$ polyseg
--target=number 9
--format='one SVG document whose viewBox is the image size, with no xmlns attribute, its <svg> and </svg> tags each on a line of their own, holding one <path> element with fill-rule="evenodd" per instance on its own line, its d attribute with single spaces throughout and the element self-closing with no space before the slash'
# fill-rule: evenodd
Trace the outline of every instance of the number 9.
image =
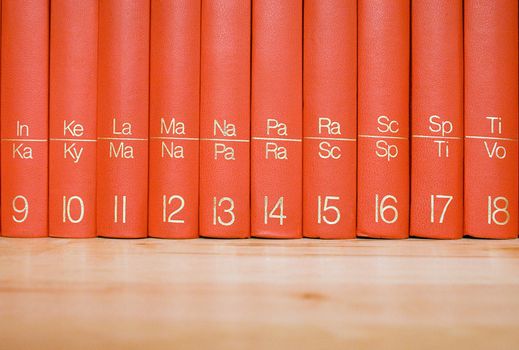
<svg viewBox="0 0 519 350">
<path fill-rule="evenodd" d="M 22 214 L 22 217 L 20 218 L 15 215 L 12 215 L 13 220 L 18 223 L 22 223 L 23 222 L 27 219 L 29 211 L 29 206 L 27 198 L 21 195 L 17 195 L 19 196 L 14 197 L 12 203 L 12 207 L 15 213 L 20 214 Z M 23 205 L 21 208 L 16 204 L 22 201 Z"/>
</svg>

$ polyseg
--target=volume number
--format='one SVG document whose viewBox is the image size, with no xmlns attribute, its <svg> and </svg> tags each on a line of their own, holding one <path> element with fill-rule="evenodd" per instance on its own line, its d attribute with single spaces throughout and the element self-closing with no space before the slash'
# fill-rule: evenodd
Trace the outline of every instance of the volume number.
<svg viewBox="0 0 519 350">
<path fill-rule="evenodd" d="M 164 195 L 162 197 L 162 204 L 163 210 L 162 221 L 165 223 L 182 223 L 186 222 L 182 219 L 174 219 L 175 215 L 176 215 L 182 211 L 185 205 L 185 201 L 183 197 L 179 195 L 174 195 L 170 196 Z M 176 208 L 168 214 L 168 205 L 173 207 L 175 203 L 178 203 Z"/>
<path fill-rule="evenodd" d="M 15 214 L 11 216 L 16 223 L 21 223 L 25 222 L 28 217 L 29 211 L 29 205 L 28 201 L 26 197 L 22 195 L 18 195 L 13 198 L 12 203 L 12 207 Z"/>
<path fill-rule="evenodd" d="M 431 214 L 430 221 L 431 223 L 435 223 L 435 210 L 436 202 L 438 199 L 442 199 L 446 200 L 446 202 L 442 209 L 440 214 L 439 221 L 438 221 L 441 225 L 444 221 L 445 215 L 449 206 L 453 199 L 453 196 L 449 195 L 431 195 L 430 197 L 431 209 Z"/>
<path fill-rule="evenodd" d="M 334 225 L 338 223 L 341 218 L 341 214 L 339 208 L 335 206 L 330 204 L 331 201 L 335 201 L 340 200 L 340 196 L 325 196 L 323 201 L 322 196 L 318 196 L 318 216 L 317 218 L 318 224 L 322 224 L 323 222 L 329 225 Z M 333 213 L 329 216 L 327 216 L 326 212 Z M 329 218 L 334 216 L 334 218 L 332 219 Z"/>
<path fill-rule="evenodd" d="M 505 225 L 509 222 L 510 218 L 510 214 L 508 210 L 509 206 L 509 202 L 507 198 L 503 196 L 499 196 L 494 198 L 492 196 L 488 196 L 487 201 L 488 214 L 487 215 L 487 224 L 495 224 L 501 226 Z"/>
<path fill-rule="evenodd" d="M 223 197 L 219 199 L 217 197 L 213 197 L 213 225 L 219 224 L 225 226 L 230 226 L 234 224 L 236 218 L 233 210 L 235 206 L 233 199 L 229 197 Z M 222 215 L 219 214 L 219 211 L 221 211 Z"/>
<path fill-rule="evenodd" d="M 269 197 L 264 195 L 264 224 L 268 224 L 270 219 L 279 220 L 279 225 L 284 226 L 284 220 L 288 217 L 284 213 L 284 197 L 280 197 L 276 202 L 273 207 L 269 211 Z"/>
<path fill-rule="evenodd" d="M 85 209 L 84 202 L 81 197 L 77 196 L 72 196 L 69 198 L 63 195 L 63 205 L 62 222 L 65 223 L 68 221 L 75 224 L 82 222 L 84 218 Z M 75 218 L 73 217 L 72 212 L 72 206 L 74 202 L 77 202 L 79 209 L 79 215 Z"/>
<path fill-rule="evenodd" d="M 375 222 L 379 223 L 381 219 L 381 221 L 387 224 L 391 224 L 395 223 L 398 219 L 398 211 L 396 207 L 391 204 L 386 204 L 389 202 L 395 204 L 399 202 L 396 197 L 392 195 L 387 195 L 381 198 L 380 198 L 379 194 L 375 194 Z"/>
</svg>

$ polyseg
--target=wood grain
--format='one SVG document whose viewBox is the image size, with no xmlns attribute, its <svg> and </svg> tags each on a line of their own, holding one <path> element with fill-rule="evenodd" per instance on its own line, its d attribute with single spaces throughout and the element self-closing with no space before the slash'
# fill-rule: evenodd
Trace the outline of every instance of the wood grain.
<svg viewBox="0 0 519 350">
<path fill-rule="evenodd" d="M 2 239 L 0 243 L 0 345 L 1 349 L 20 348 L 76 349 L 109 348 L 138 349 L 142 348 L 223 349 L 251 348 L 344 349 L 404 349 L 408 348 L 437 349 L 453 348 L 460 349 L 517 348 L 519 341 L 519 240 L 507 241 L 470 240 L 450 241 L 413 240 L 397 241 L 368 240 L 334 241 L 310 240 L 218 240 L 204 239 L 179 241 L 150 239 L 138 240 L 93 239 L 87 240 L 50 239 Z"/>
</svg>

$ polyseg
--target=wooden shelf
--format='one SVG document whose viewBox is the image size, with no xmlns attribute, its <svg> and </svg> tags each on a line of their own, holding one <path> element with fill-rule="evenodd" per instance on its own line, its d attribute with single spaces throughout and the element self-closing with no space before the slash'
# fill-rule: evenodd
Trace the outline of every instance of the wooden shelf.
<svg viewBox="0 0 519 350">
<path fill-rule="evenodd" d="M 360 239 L 346 241 L 298 240 L 218 240 L 204 239 L 179 241 L 150 239 L 140 240 L 93 239 L 81 240 L 55 239 L 14 239 L 0 238 L 0 348 L 15 348 L 88 349 L 104 347 L 131 349 L 150 348 L 214 349 L 257 348 L 317 348 L 362 349 L 366 348 L 477 349 L 517 348 L 519 341 L 519 241 L 464 240 L 456 241 L 409 240 L 393 241 Z"/>
</svg>

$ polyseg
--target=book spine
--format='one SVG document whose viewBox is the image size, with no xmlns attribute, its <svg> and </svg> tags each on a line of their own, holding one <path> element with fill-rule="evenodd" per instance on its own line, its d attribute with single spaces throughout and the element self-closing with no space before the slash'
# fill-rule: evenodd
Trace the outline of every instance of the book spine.
<svg viewBox="0 0 519 350">
<path fill-rule="evenodd" d="M 417 237 L 447 239 L 455 239 L 463 237 L 463 15 L 462 0 L 422 0 L 414 3 L 412 7 L 412 94 L 411 102 L 412 108 L 411 179 L 410 234 Z"/>
<path fill-rule="evenodd" d="M 49 29 L 49 2 L 40 0 L 3 0 L 2 5 L 1 96 L 1 154 L 1 205 L 2 235 L 12 237 L 40 237 L 48 235 L 48 99 Z"/>
<path fill-rule="evenodd" d="M 150 162 L 149 211 L 149 235 L 153 237 L 166 238 L 198 238 L 199 134 L 200 45 L 200 2 L 189 0 L 151 0 L 151 45 L 150 68 Z"/>
<path fill-rule="evenodd" d="M 251 235 L 256 237 L 273 238 L 302 238 L 302 10 L 302 0 L 267 0 L 253 2 L 252 76 L 251 131 Z"/>
<path fill-rule="evenodd" d="M 518 234 L 518 48 L 518 4 L 516 0 L 493 1 L 489 0 L 468 0 L 464 2 L 465 68 L 465 208 L 464 212 L 465 226 L 465 234 L 473 237 L 502 239 L 516 238 Z"/>
<path fill-rule="evenodd" d="M 49 183 L 49 235 L 55 237 L 96 237 L 95 207 L 96 183 L 96 126 L 97 104 L 97 73 L 98 5 L 96 0 L 86 0 L 79 2 L 72 0 L 53 0 L 51 4 L 50 69 L 50 106 Z"/>
<path fill-rule="evenodd" d="M 201 84 L 200 151 L 200 235 L 206 237 L 245 238 L 250 236 L 250 62 L 250 45 L 251 5 L 250 1 L 236 0 L 208 0 L 202 2 Z"/>
<path fill-rule="evenodd" d="M 360 0 L 358 4 L 358 65 L 358 199 L 357 236 L 378 238 L 408 238 L 409 220 L 409 63 L 410 21 L 410 2 L 406 0 L 399 1 L 387 0 Z"/>
<path fill-rule="evenodd" d="M 106 0 L 99 2 L 99 50 L 98 103 L 97 198 L 97 231 L 99 236 L 127 238 L 147 237 L 148 125 L 149 34 L 150 4 L 145 0 Z"/>
<path fill-rule="evenodd" d="M 305 237 L 324 238 L 354 238 L 356 234 L 356 143 L 357 131 L 356 127 L 357 59 L 357 0 L 305 0 L 304 5 L 304 88 L 303 92 L 304 106 L 303 179 L 303 233 Z"/>
</svg>

